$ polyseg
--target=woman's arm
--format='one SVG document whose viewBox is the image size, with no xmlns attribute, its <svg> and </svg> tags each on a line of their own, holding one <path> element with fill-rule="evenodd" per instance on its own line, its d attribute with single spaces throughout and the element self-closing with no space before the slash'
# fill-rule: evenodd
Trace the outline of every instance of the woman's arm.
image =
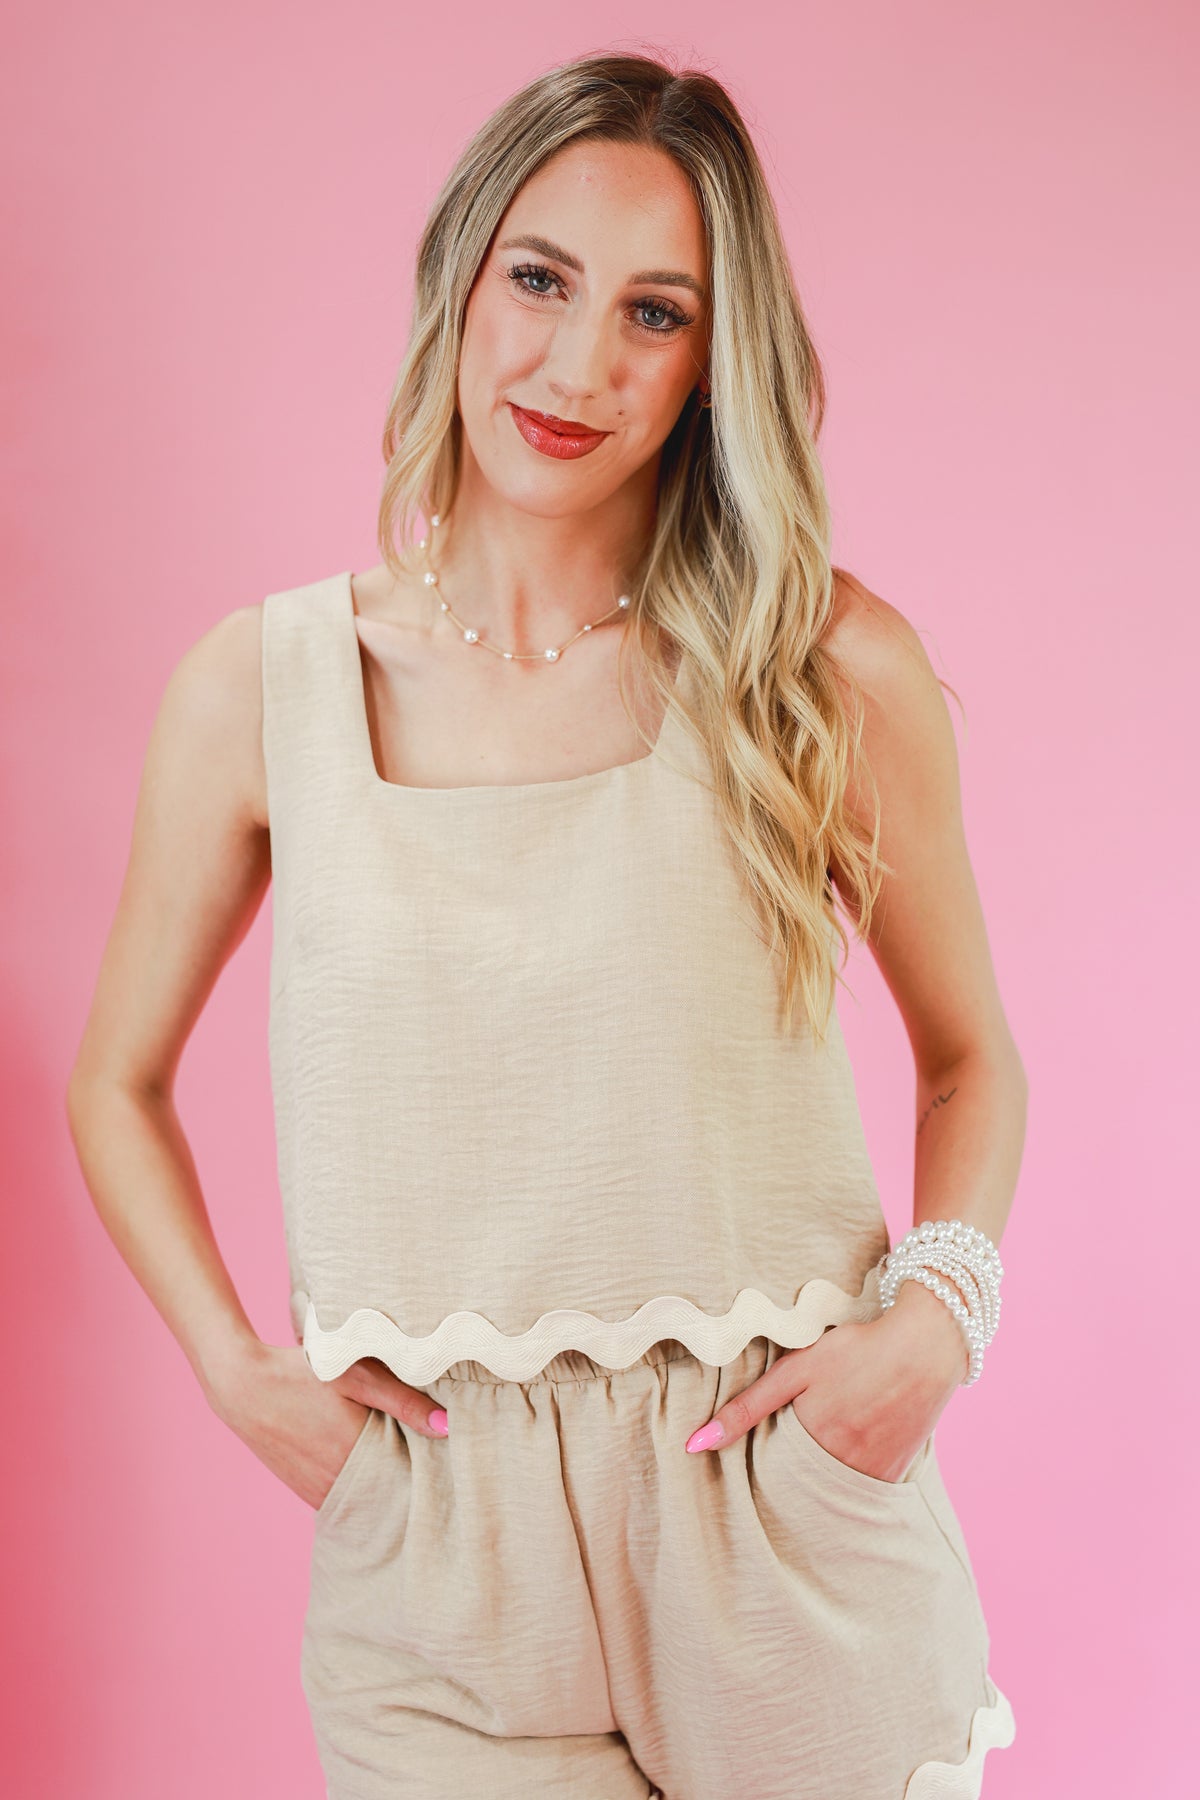
<svg viewBox="0 0 1200 1800">
<path fill-rule="evenodd" d="M 862 744 L 878 790 L 881 856 L 893 872 L 885 876 L 866 940 L 904 1019 L 916 1066 L 914 1221 L 961 1218 L 999 1244 L 1014 1196 L 1025 1133 L 1027 1081 L 1000 999 L 963 827 L 956 741 L 944 695 L 918 634 L 898 610 L 839 572 L 834 619 L 822 648 L 860 685 L 865 709 Z M 959 1323 L 938 1295 L 910 1280 L 878 1320 L 844 1323 L 807 1346 L 787 1353 L 718 1412 L 727 1444 L 781 1404 L 808 1395 L 798 1419 L 836 1458 L 884 1480 L 899 1479 L 968 1371 L 968 1353 Z M 846 801 L 869 835 L 876 821 L 869 783 L 853 783 Z M 847 882 L 834 860 L 831 871 L 848 910 Z"/>
<path fill-rule="evenodd" d="M 70 1129 L 89 1192 L 116 1247 L 185 1352 L 212 1408 L 274 1473 L 314 1508 L 327 1496 L 372 1407 L 386 1411 L 425 1436 L 445 1436 L 428 1396 L 400 1381 L 378 1359 L 361 1359 L 333 1383 L 319 1382 L 299 1346 L 264 1344 L 251 1327 L 218 1249 L 174 1098 L 175 1075 L 185 1043 L 221 971 L 253 922 L 271 876 L 262 733 L 262 607 L 256 604 L 227 614 L 185 654 L 170 677 L 151 733 L 136 810 L 128 866 L 66 1098 Z"/>
<path fill-rule="evenodd" d="M 334 1382 L 319 1382 L 299 1346 L 264 1344 L 250 1325 L 218 1248 L 174 1100 L 175 1075 L 185 1043 L 221 971 L 253 922 L 271 876 L 262 733 L 262 607 L 256 604 L 227 614 L 185 654 L 170 677 L 151 733 L 136 810 L 128 866 L 67 1095 L 69 1124 L 87 1186 L 116 1247 L 185 1352 L 213 1409 L 284 1482 L 315 1508 L 329 1491 L 372 1406 L 386 1411 L 425 1436 L 445 1436 L 428 1396 L 400 1381 L 376 1358 L 359 1359 Z"/>
<path fill-rule="evenodd" d="M 212 1404 L 235 1363 L 260 1347 L 219 1253 L 174 1100 L 174 1079 L 184 1046 L 221 970 L 252 924 L 271 877 L 261 738 L 261 606 L 230 612 L 187 651 L 170 676 L 149 738 L 124 881 L 68 1087 L 68 1122 L 88 1189 L 111 1239 L 186 1353 Z"/>
<path fill-rule="evenodd" d="M 1025 1071 L 1003 1009 L 965 837 L 956 741 L 944 694 L 918 633 L 898 610 L 843 574 L 828 651 L 860 683 L 865 703 L 864 744 L 879 792 L 880 855 L 890 865 L 866 941 L 900 1012 L 913 1052 L 916 1075 L 913 1221 L 958 1218 L 980 1229 L 998 1246 L 1012 1205 L 1024 1144 L 1027 1090 Z M 906 1282 L 898 1290 L 893 1312 L 911 1318 L 925 1335 L 940 1334 L 956 1351 L 965 1375 L 967 1356 L 960 1329 L 944 1302 L 919 1283 Z M 874 823 L 870 797 L 855 784 L 848 795 L 848 804 L 868 832 Z"/>
</svg>

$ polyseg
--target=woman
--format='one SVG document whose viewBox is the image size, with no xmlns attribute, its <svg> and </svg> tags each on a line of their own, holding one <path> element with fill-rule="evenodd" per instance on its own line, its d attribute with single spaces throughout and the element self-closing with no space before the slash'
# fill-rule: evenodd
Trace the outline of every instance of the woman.
<svg viewBox="0 0 1200 1800">
<path fill-rule="evenodd" d="M 85 1175 L 109 1231 L 187 1353 L 216 1412 L 316 1514 L 301 1675 L 333 1800 L 442 1795 L 888 1800 L 980 1794 L 985 1753 L 1013 1737 L 963 1536 L 936 1467 L 933 1427 L 997 1328 L 1000 1239 L 1015 1185 L 1024 1128 L 1025 1075 L 1001 1008 L 962 832 L 953 734 L 937 679 L 908 621 L 829 561 L 829 515 L 816 450 L 824 388 L 760 165 L 736 108 L 717 82 L 638 57 L 598 56 L 549 72 L 501 107 L 458 160 L 420 241 L 412 337 L 387 420 L 379 566 L 275 593 L 220 620 L 174 671 L 151 740 L 127 879 L 71 1087 L 70 1118 Z M 270 1048 L 297 1348 L 258 1340 L 218 1256 L 171 1095 L 182 1044 L 274 874 Z M 878 961 L 907 1026 L 918 1074 L 914 1226 L 891 1252 L 836 1013 L 837 896 Z"/>
</svg>

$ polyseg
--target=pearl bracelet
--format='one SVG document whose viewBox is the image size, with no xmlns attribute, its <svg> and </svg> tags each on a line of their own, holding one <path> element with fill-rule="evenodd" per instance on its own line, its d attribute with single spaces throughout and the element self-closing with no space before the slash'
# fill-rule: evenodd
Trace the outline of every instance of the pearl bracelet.
<svg viewBox="0 0 1200 1800">
<path fill-rule="evenodd" d="M 942 1299 L 959 1323 L 969 1351 L 969 1369 L 961 1385 L 972 1385 L 982 1372 L 983 1352 L 996 1333 L 1000 1314 L 999 1284 L 1004 1271 L 996 1247 L 985 1234 L 961 1220 L 928 1220 L 915 1227 L 881 1259 L 880 1297 L 883 1308 L 893 1306 L 899 1287 L 907 1280 L 919 1281 Z M 966 1301 L 940 1275 L 947 1275 L 960 1286 Z"/>
<path fill-rule="evenodd" d="M 994 1335 L 997 1321 L 998 1293 L 986 1277 L 950 1245 L 932 1240 L 925 1243 L 916 1256 L 917 1265 L 948 1277 L 957 1284 L 965 1296 L 968 1311 L 980 1324 L 986 1341 Z M 906 1260 L 913 1260 L 911 1254 Z"/>
<path fill-rule="evenodd" d="M 913 1230 L 885 1260 L 880 1294 L 884 1305 L 891 1305 L 903 1280 L 916 1279 L 939 1295 L 963 1328 L 969 1351 L 968 1384 L 979 1378 L 983 1349 L 993 1336 L 999 1317 L 998 1283 L 1002 1270 L 994 1245 L 960 1221 L 929 1221 Z M 968 1304 L 946 1283 L 937 1279 L 938 1269 L 960 1281 Z"/>
</svg>

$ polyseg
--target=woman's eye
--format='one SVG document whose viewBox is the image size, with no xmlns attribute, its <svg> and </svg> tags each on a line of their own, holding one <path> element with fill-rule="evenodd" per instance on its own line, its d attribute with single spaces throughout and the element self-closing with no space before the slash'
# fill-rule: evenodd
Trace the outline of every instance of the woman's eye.
<svg viewBox="0 0 1200 1800">
<path fill-rule="evenodd" d="M 661 322 L 648 324 L 636 320 L 636 326 L 643 334 L 664 337 L 671 336 L 692 322 L 692 315 L 685 314 L 668 301 L 656 300 L 635 302 L 634 313 L 656 315 Z M 510 281 L 524 293 L 539 301 L 551 300 L 562 285 L 560 278 L 543 265 L 519 265 L 507 270 Z M 529 283 L 547 284 L 544 288 Z"/>
<path fill-rule="evenodd" d="M 546 281 L 554 288 L 559 286 L 558 278 L 550 271 L 542 266 L 524 265 L 509 270 L 509 276 L 515 285 L 519 285 L 534 298 L 541 299 L 549 298 L 550 294 L 525 286 L 527 281 Z"/>
<path fill-rule="evenodd" d="M 664 320 L 663 324 L 642 327 L 655 335 L 665 336 L 672 334 L 691 322 L 691 318 L 669 303 L 661 301 L 639 302 L 636 311 L 661 315 Z"/>
</svg>

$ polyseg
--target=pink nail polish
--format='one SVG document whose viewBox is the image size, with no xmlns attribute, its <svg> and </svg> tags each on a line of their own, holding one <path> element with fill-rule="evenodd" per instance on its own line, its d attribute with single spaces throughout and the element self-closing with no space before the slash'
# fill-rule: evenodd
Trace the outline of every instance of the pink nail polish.
<svg viewBox="0 0 1200 1800">
<path fill-rule="evenodd" d="M 447 1410 L 443 1408 L 436 1408 L 428 1416 L 428 1424 L 435 1433 L 442 1436 L 447 1436 L 449 1431 Z"/>
<path fill-rule="evenodd" d="M 725 1435 L 723 1424 L 719 1419 L 713 1419 L 693 1433 L 684 1447 L 689 1452 L 706 1450 L 724 1441 Z"/>
</svg>

